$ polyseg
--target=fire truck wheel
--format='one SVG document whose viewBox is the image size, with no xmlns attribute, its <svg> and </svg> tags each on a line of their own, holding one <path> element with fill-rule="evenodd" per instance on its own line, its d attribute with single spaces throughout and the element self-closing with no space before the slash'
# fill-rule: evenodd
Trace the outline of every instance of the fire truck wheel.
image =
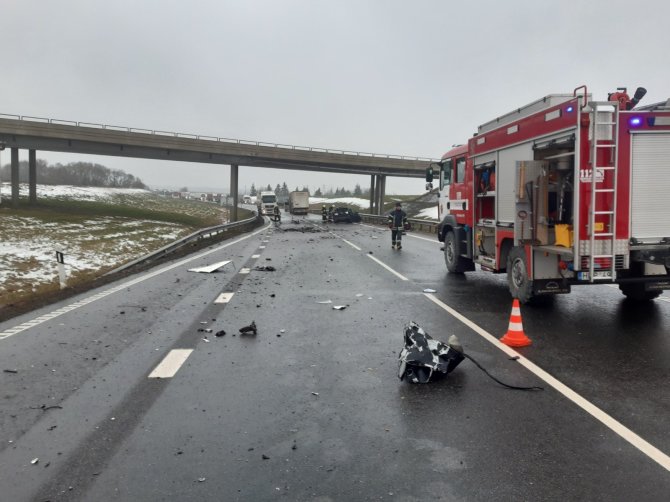
<svg viewBox="0 0 670 502">
<path fill-rule="evenodd" d="M 528 275 L 527 259 L 524 247 L 513 247 L 509 254 L 507 261 L 507 271 L 508 285 L 511 295 L 522 303 L 526 303 L 532 299 L 532 282 Z"/>
<path fill-rule="evenodd" d="M 637 302 L 643 302 L 650 301 L 656 298 L 661 295 L 662 291 L 644 291 L 644 284 L 640 283 L 638 284 L 620 284 L 619 287 L 623 294 L 630 300 Z"/>
<path fill-rule="evenodd" d="M 456 254 L 456 239 L 453 231 L 450 231 L 445 235 L 444 246 L 445 263 L 448 271 L 452 273 L 461 274 L 467 270 L 466 260 L 462 257 Z"/>
</svg>

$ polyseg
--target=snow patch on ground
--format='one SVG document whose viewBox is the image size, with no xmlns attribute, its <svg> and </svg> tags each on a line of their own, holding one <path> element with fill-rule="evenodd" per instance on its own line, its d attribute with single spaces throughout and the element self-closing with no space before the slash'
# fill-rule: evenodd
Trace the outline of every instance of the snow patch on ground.
<svg viewBox="0 0 670 502">
<path fill-rule="evenodd" d="M 415 217 L 415 218 L 422 219 L 430 219 L 437 220 L 438 218 L 438 210 L 437 206 L 432 207 L 426 208 L 420 211 Z"/>
<path fill-rule="evenodd" d="M 341 206 L 356 206 L 360 208 L 369 208 L 371 202 L 367 199 L 355 197 L 326 198 L 316 197 L 310 197 L 310 204 L 321 204 Z"/>
<path fill-rule="evenodd" d="M 128 195 L 138 195 L 152 193 L 144 189 L 118 188 L 96 187 L 86 187 L 63 185 L 37 185 L 37 194 L 38 198 L 68 198 L 74 200 L 93 200 L 110 199 L 119 194 Z M 11 184 L 7 182 L 0 183 L 0 196 L 10 198 L 11 196 Z M 28 184 L 22 182 L 19 186 L 19 196 L 29 196 L 29 190 Z"/>
</svg>

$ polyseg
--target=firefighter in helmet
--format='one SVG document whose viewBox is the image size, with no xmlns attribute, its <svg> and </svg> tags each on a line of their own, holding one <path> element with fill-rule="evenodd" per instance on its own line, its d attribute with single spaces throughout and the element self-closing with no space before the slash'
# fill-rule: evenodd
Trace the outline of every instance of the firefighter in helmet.
<svg viewBox="0 0 670 502">
<path fill-rule="evenodd" d="M 323 204 L 321 209 L 322 219 L 323 222 L 327 222 L 327 218 L 328 214 L 326 205 L 324 204 Z"/>
<path fill-rule="evenodd" d="M 398 250 L 402 249 L 401 243 L 402 233 L 407 223 L 407 215 L 402 209 L 400 202 L 396 202 L 395 209 L 388 214 L 388 225 L 392 232 L 392 249 L 398 248 Z"/>
<path fill-rule="evenodd" d="M 281 216 L 280 209 L 278 205 L 275 205 L 273 211 L 273 218 L 275 222 L 280 222 L 281 220 Z"/>
<path fill-rule="evenodd" d="M 328 209 L 328 221 L 333 221 L 333 218 L 334 206 L 332 203 Z"/>
</svg>

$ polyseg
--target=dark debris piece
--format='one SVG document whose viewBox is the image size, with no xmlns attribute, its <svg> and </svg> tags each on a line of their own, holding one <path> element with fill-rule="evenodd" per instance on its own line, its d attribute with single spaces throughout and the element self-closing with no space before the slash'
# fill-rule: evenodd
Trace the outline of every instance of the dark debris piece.
<svg viewBox="0 0 670 502">
<path fill-rule="evenodd" d="M 216 338 L 217 337 L 221 337 L 226 335 L 226 334 L 225 330 L 221 330 L 215 333 Z"/>
<path fill-rule="evenodd" d="M 272 272 L 276 271 L 276 268 L 272 266 L 256 266 L 254 269 L 254 270 L 259 271 L 267 271 Z"/>
<path fill-rule="evenodd" d="M 256 335 L 257 333 L 257 328 L 255 322 L 256 321 L 252 321 L 250 325 L 242 327 L 239 330 L 241 334 L 251 334 Z"/>
<path fill-rule="evenodd" d="M 450 338 L 448 344 L 432 339 L 416 322 L 411 322 L 405 327 L 404 340 L 404 346 L 399 356 L 399 370 L 398 375 L 401 380 L 406 379 L 413 383 L 426 383 L 438 376 L 443 376 L 453 371 L 464 358 L 463 350 L 458 340 L 453 334 Z"/>
</svg>

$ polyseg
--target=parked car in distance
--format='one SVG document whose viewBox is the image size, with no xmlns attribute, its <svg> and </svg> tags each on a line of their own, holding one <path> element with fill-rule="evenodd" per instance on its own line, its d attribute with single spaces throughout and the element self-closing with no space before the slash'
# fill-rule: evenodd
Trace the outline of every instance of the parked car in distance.
<svg viewBox="0 0 670 502">
<path fill-rule="evenodd" d="M 361 218 L 359 214 L 347 207 L 336 207 L 333 212 L 332 219 L 334 223 L 345 222 L 349 223 L 356 222 L 360 222 Z"/>
</svg>

